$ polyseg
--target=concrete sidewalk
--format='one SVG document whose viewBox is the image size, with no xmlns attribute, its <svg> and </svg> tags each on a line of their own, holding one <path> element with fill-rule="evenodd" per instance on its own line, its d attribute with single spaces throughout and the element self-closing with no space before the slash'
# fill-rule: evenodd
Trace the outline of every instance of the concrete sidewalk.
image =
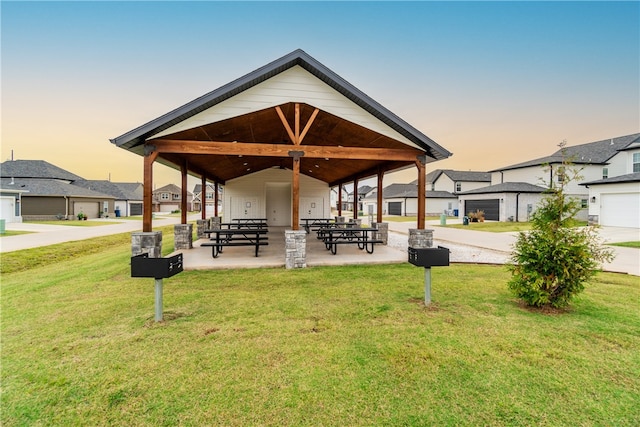
<svg viewBox="0 0 640 427">
<path fill-rule="evenodd" d="M 61 243 L 65 242 L 83 240 L 103 236 L 138 231 L 142 231 L 142 220 L 132 219 L 102 218 L 90 220 L 104 222 L 106 225 L 94 226 L 79 226 L 26 223 L 7 223 L 6 230 L 12 231 L 27 231 L 31 233 L 4 237 L 0 238 L 0 252 L 8 252 Z M 180 217 L 158 217 L 153 220 L 153 227 L 180 223 Z"/>
</svg>

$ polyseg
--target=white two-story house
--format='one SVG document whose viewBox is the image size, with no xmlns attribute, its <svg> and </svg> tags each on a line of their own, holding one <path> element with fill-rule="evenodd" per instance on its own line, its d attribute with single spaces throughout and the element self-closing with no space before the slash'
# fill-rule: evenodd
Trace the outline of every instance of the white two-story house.
<svg viewBox="0 0 640 427">
<path fill-rule="evenodd" d="M 530 217 L 552 182 L 557 183 L 565 179 L 563 160 L 567 160 L 574 165 L 570 168 L 579 171 L 580 178 L 567 183 L 565 191 L 568 196 L 579 199 L 583 208 L 577 219 L 588 220 L 604 225 L 619 224 L 619 216 L 614 215 L 613 220 L 606 219 L 604 224 L 600 218 L 600 210 L 604 205 L 622 206 L 634 206 L 625 216 L 638 218 L 637 214 L 640 198 L 637 188 L 633 190 L 633 177 L 629 177 L 630 181 L 621 191 L 609 186 L 621 195 L 613 197 L 605 205 L 598 204 L 599 196 L 594 193 L 603 187 L 603 181 L 634 173 L 634 168 L 640 168 L 640 133 L 561 148 L 549 156 L 520 163 L 491 171 L 491 186 L 458 193 L 461 208 L 465 214 L 476 209 L 492 212 L 492 216 L 487 215 L 486 218 L 502 221 L 527 221 Z M 624 223 L 632 223 L 632 219 L 627 219 Z M 607 212 L 608 218 L 612 215 Z M 634 224 L 638 223 L 636 218 Z"/>
</svg>

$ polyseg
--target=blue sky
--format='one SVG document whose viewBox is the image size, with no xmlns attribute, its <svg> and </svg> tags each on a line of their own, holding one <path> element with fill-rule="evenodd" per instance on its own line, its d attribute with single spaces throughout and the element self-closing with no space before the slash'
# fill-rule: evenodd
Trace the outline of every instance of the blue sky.
<svg viewBox="0 0 640 427">
<path fill-rule="evenodd" d="M 32 2 L 1 2 L 2 113 L 2 161 L 10 157 L 11 149 L 19 159 L 43 159 L 89 179 L 142 180 L 142 159 L 113 146 L 109 140 L 297 49 L 303 50 L 455 154 L 451 159 L 431 164 L 429 168 L 487 170 L 550 154 L 563 139 L 571 145 L 640 132 L 640 2 Z M 156 170 L 157 185 L 178 181 L 173 171 Z"/>
</svg>

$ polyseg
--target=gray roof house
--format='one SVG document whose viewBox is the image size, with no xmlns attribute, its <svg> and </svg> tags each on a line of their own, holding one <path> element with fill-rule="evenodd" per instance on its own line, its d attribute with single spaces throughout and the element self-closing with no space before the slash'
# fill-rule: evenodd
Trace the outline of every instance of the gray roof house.
<svg viewBox="0 0 640 427">
<path fill-rule="evenodd" d="M 116 217 L 142 215 L 143 191 L 143 183 L 114 182 L 106 180 L 80 180 L 72 182 L 75 185 L 95 191 L 113 196 L 115 198 L 114 207 L 114 212 Z"/>
<path fill-rule="evenodd" d="M 505 221 L 511 220 L 524 221 L 528 219 L 542 197 L 543 190 L 551 185 L 563 184 L 564 180 L 563 173 L 558 173 L 565 167 L 576 170 L 581 178 L 565 184 L 565 194 L 580 200 L 584 209 L 578 215 L 578 219 L 588 220 L 598 224 L 599 210 L 592 196 L 584 184 L 601 180 L 605 180 L 635 172 L 640 172 L 640 133 L 628 135 L 562 148 L 547 156 L 526 161 L 490 171 L 491 175 L 491 186 L 460 192 L 460 206 L 465 215 L 478 209 L 485 211 L 486 219 Z M 638 204 L 634 195 L 616 196 L 620 201 L 615 201 L 616 210 L 623 206 L 621 200 L 625 198 L 627 204 Z M 612 222 L 619 222 L 621 218 L 614 214 Z M 563 162 L 571 162 L 568 167 Z"/>
<path fill-rule="evenodd" d="M 384 205 L 383 210 L 386 214 L 390 215 L 413 216 L 417 214 L 417 204 L 418 192 L 417 181 L 407 184 L 395 183 L 391 184 L 383 189 L 383 201 Z M 444 213 L 449 215 L 453 215 L 458 206 L 457 200 L 457 196 L 447 191 L 426 191 L 426 210 L 427 216 L 436 216 Z M 377 194 L 374 192 L 363 200 L 363 210 L 366 215 L 371 209 L 367 206 L 376 205 Z M 376 209 L 371 208 L 373 212 Z"/>
<path fill-rule="evenodd" d="M 0 164 L 1 188 L 22 190 L 21 205 L 22 218 L 26 220 L 49 219 L 61 218 L 72 219 L 82 213 L 91 219 L 105 214 L 113 213 L 114 196 L 76 185 L 73 183 L 84 180 L 81 177 L 42 160 L 10 160 Z"/>
<path fill-rule="evenodd" d="M 141 183 L 112 182 L 107 180 L 88 180 L 54 165 L 42 160 L 15 160 L 1 163 L 2 182 L 9 188 L 20 188 L 28 193 L 23 194 L 23 215 L 28 219 L 38 219 L 44 216 L 49 218 L 63 216 L 70 218 L 75 217 L 81 211 L 89 217 L 96 217 L 105 215 L 126 216 L 142 214 L 142 203 L 143 189 Z M 72 198 L 71 205 L 63 207 L 63 198 Z M 40 197 L 32 200 L 31 197 Z"/>
<path fill-rule="evenodd" d="M 427 189 L 433 191 L 446 191 L 454 194 L 462 191 L 466 191 L 487 186 L 491 183 L 491 174 L 487 172 L 471 171 L 462 171 L 447 169 L 436 169 L 426 175 L 426 181 Z M 417 180 L 412 183 L 418 184 Z"/>
</svg>

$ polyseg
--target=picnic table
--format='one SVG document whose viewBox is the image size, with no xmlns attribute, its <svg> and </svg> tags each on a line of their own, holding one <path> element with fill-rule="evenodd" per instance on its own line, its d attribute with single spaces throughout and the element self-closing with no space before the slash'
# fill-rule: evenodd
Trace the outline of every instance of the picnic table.
<svg viewBox="0 0 640 427">
<path fill-rule="evenodd" d="M 335 223 L 332 219 L 324 218 L 301 218 L 300 221 L 301 221 L 300 225 L 303 226 L 308 235 L 312 229 L 316 230 L 320 227 L 325 227 Z"/>
<path fill-rule="evenodd" d="M 217 258 L 220 253 L 222 253 L 224 247 L 233 246 L 255 246 L 255 256 L 258 257 L 259 247 L 268 245 L 267 229 L 254 227 L 246 227 L 244 228 L 218 229 L 214 230 L 204 230 L 204 233 L 210 236 L 210 242 L 201 243 L 201 246 L 210 246 L 212 249 L 212 257 Z"/>
<path fill-rule="evenodd" d="M 372 254 L 374 251 L 374 245 L 378 243 L 383 243 L 383 241 L 373 237 L 379 229 L 370 227 L 352 227 L 327 227 L 318 232 L 318 236 L 325 244 L 326 249 L 331 251 L 334 256 L 337 252 L 337 246 L 341 244 L 357 244 L 359 249 L 365 249 L 367 253 Z"/>
<path fill-rule="evenodd" d="M 268 219 L 266 218 L 236 218 L 231 220 L 232 223 L 243 224 L 241 225 L 258 224 L 264 224 L 266 225 Z"/>
<path fill-rule="evenodd" d="M 267 222 L 245 222 L 247 223 L 235 221 L 234 222 L 220 223 L 220 227 L 223 229 L 247 229 L 251 230 L 254 229 L 267 229 L 268 227 Z"/>
</svg>

